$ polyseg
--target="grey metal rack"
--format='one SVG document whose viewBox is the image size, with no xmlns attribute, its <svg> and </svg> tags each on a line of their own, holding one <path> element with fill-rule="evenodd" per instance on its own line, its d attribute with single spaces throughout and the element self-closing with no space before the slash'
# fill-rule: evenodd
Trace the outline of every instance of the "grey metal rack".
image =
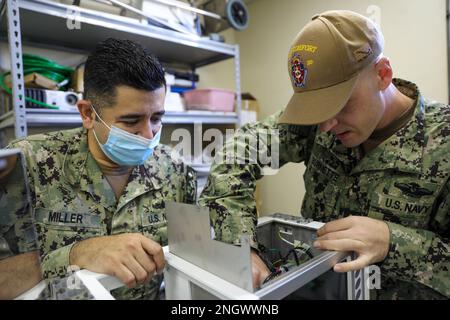
<svg viewBox="0 0 450 320">
<path fill-rule="evenodd" d="M 22 57 L 22 41 L 26 44 L 51 48 L 88 52 L 93 49 L 96 44 L 107 37 L 125 38 L 136 41 L 149 48 L 164 63 L 187 67 L 193 70 L 199 67 L 227 59 L 233 58 L 235 67 L 235 86 L 237 105 L 236 112 L 229 113 L 199 112 L 168 112 L 164 117 L 164 123 L 201 123 L 224 124 L 233 123 L 239 125 L 240 121 L 241 102 L 239 46 L 216 42 L 208 39 L 189 35 L 141 23 L 135 19 L 42 0 L 2 0 L 0 10 L 0 35 L 3 40 L 8 40 L 10 47 L 10 51 L 12 78 L 12 98 L 14 110 L 0 116 L 0 130 L 14 125 L 16 138 L 27 136 L 27 126 L 70 125 L 81 124 L 81 120 L 76 112 L 66 112 L 51 110 L 25 108 Z M 80 23 L 81 29 L 67 29 L 67 23 L 74 15 Z"/>
<path fill-rule="evenodd" d="M 164 124 L 190 124 L 194 123 L 215 124 L 236 124 L 237 113 L 233 112 L 217 112 L 187 111 L 185 112 L 167 112 L 164 116 Z M 26 112 L 27 127 L 40 126 L 53 126 L 57 125 L 64 126 L 73 126 L 82 124 L 81 117 L 77 111 L 60 111 L 41 109 L 27 109 Z M 14 125 L 14 115 L 13 110 L 0 116 L 0 130 Z"/>
</svg>

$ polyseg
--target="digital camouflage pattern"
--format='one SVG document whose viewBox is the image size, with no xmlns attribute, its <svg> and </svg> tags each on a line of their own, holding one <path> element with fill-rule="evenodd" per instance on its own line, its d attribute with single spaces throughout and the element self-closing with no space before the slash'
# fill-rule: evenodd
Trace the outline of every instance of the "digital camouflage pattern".
<svg viewBox="0 0 450 320">
<path fill-rule="evenodd" d="M 364 155 L 361 148 L 345 148 L 331 133 L 321 133 L 316 126 L 305 126 L 277 124 L 282 110 L 263 121 L 244 126 L 216 157 L 216 161 L 234 149 L 239 148 L 252 152 L 252 146 L 236 146 L 243 141 L 237 138 L 242 135 L 256 135 L 259 131 L 279 129 L 278 137 L 267 143 L 258 140 L 259 147 L 269 154 L 274 143 L 279 142 L 279 167 L 290 162 L 305 162 L 307 168 L 304 175 L 306 191 L 301 213 L 304 217 L 326 222 L 352 215 L 366 216 L 386 221 L 390 229 L 390 247 L 388 255 L 379 265 L 381 269 L 381 290 L 372 290 L 370 298 L 387 299 L 428 299 L 450 298 L 450 265 L 449 244 L 450 222 L 450 106 L 423 99 L 415 84 L 396 78 L 394 83 L 403 93 L 416 100 L 414 115 L 405 126 L 370 152 Z M 207 184 L 199 202 L 210 207 L 217 240 L 239 244 L 239 233 L 253 235 L 253 246 L 256 247 L 255 229 L 257 217 L 254 195 L 256 181 L 262 177 L 264 168 L 260 163 L 250 164 L 228 164 L 216 162 L 213 166 Z"/>
<path fill-rule="evenodd" d="M 124 192 L 118 202 L 112 189 L 88 149 L 87 138 L 87 130 L 80 128 L 31 136 L 11 143 L 8 147 L 21 149 L 25 156 L 31 196 L 41 254 L 43 273 L 45 278 L 63 277 L 67 275 L 70 251 L 74 243 L 87 238 L 124 233 L 141 233 L 163 246 L 167 244 L 167 234 L 165 208 L 165 201 L 171 201 L 195 204 L 196 186 L 196 173 L 179 159 L 172 156 L 170 147 L 159 145 L 151 156 L 144 164 L 133 169 Z M 111 292 L 115 297 L 121 299 L 148 299 L 155 298 L 162 277 L 155 275 L 150 285 L 140 286 L 134 289 L 120 288 Z M 20 212 L 20 203 L 8 202 L 5 209 L 9 212 Z M 13 226 L 20 229 L 21 221 L 18 217 Z M 14 182 L 8 188 L 15 189 Z"/>
<path fill-rule="evenodd" d="M 36 235 L 28 198 L 29 194 L 26 187 L 28 183 L 24 174 L 25 170 L 23 155 L 19 154 L 15 154 L 2 159 L 7 161 L 8 165 L 2 168 L 0 183 L 0 260 L 9 257 L 35 250 L 37 250 L 36 241 Z M 11 202 L 15 204 L 16 210 L 10 212 L 2 209 L 10 206 Z M 14 224 L 15 219 L 19 219 L 23 222 L 19 226 Z"/>
</svg>

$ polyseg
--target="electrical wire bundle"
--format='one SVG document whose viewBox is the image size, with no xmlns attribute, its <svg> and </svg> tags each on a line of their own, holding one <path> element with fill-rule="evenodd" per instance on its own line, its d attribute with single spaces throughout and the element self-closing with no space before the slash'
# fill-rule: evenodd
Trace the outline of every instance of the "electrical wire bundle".
<svg viewBox="0 0 450 320">
<path fill-rule="evenodd" d="M 262 259 L 266 264 L 271 272 L 264 280 L 262 286 L 275 278 L 281 274 L 289 271 L 293 267 L 298 266 L 308 260 L 313 258 L 311 250 L 311 246 L 305 243 L 301 243 L 295 244 L 283 238 L 279 232 L 278 234 L 279 238 L 283 241 L 291 245 L 292 247 L 283 257 L 279 249 L 267 249 L 263 246 L 261 251 L 266 252 L 267 250 L 278 251 L 279 259 L 273 262 L 268 261 L 264 256 L 260 255 Z M 294 260 L 288 258 L 292 255 Z"/>
<path fill-rule="evenodd" d="M 52 60 L 35 55 L 27 54 L 23 54 L 23 72 L 25 76 L 32 73 L 36 73 L 56 82 L 59 89 L 63 89 L 69 82 L 74 70 L 68 67 L 62 66 L 53 61 Z M 11 95 L 12 93 L 11 89 L 6 85 L 5 80 L 6 77 L 12 73 L 9 71 L 0 76 L 0 85 L 7 93 Z M 46 108 L 55 109 L 59 108 L 31 98 L 29 97 L 25 97 L 25 101 L 31 102 Z"/>
</svg>

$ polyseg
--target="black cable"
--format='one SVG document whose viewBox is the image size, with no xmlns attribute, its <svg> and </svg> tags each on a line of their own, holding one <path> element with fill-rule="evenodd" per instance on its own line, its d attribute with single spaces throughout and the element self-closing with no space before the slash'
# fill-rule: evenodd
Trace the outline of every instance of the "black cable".
<svg viewBox="0 0 450 320">
<path fill-rule="evenodd" d="M 280 270 L 276 270 L 276 271 L 269 274 L 262 283 L 263 284 L 265 284 L 273 279 L 277 276 L 283 272 Z"/>
<path fill-rule="evenodd" d="M 289 250 L 285 256 L 282 261 L 283 261 L 283 264 L 287 264 L 286 263 L 290 254 L 293 253 L 294 253 L 294 256 L 296 260 L 296 262 L 298 261 L 298 257 L 297 257 L 295 252 L 295 248 L 293 248 Z"/>
<path fill-rule="evenodd" d="M 298 256 L 296 251 L 294 248 L 293 252 L 295 261 L 297 266 L 301 265 L 300 264 Z"/>
<path fill-rule="evenodd" d="M 262 245 L 258 245 L 258 249 L 261 251 L 255 250 L 257 254 L 266 265 L 271 272 L 273 272 L 276 270 L 272 263 L 266 258 L 267 257 L 260 252 L 266 252 L 266 247 Z"/>
<path fill-rule="evenodd" d="M 68 82 L 74 70 L 70 68 L 60 65 L 53 61 L 52 60 L 35 55 L 27 54 L 23 54 L 22 63 L 23 61 L 23 75 L 25 76 L 29 74 L 36 73 L 41 75 L 55 82 L 59 86 L 63 87 L 67 84 L 62 84 Z M 6 77 L 12 73 L 9 71 L 0 75 L 0 87 L 6 92 L 12 96 L 12 90 L 5 82 Z M 49 109 L 59 109 L 57 106 L 51 105 L 37 100 L 30 97 L 25 97 L 26 101 L 30 102 Z"/>
<path fill-rule="evenodd" d="M 279 261 L 280 259 L 284 264 L 285 262 L 285 261 L 280 251 L 278 253 L 279 257 Z"/>
<path fill-rule="evenodd" d="M 311 247 L 309 247 L 309 248 L 305 250 L 304 248 L 298 247 L 297 249 L 301 250 L 304 253 L 308 255 L 308 257 L 312 259 L 313 257 L 311 250 Z"/>
<path fill-rule="evenodd" d="M 311 248 L 309 248 L 305 251 L 308 256 L 312 259 L 313 257 L 311 250 Z"/>
</svg>

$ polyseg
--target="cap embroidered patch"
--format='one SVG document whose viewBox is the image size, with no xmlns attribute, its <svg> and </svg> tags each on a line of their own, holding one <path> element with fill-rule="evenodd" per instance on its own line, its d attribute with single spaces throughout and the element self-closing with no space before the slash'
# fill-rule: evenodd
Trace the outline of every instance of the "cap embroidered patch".
<svg viewBox="0 0 450 320">
<path fill-rule="evenodd" d="M 306 83 L 307 73 L 308 71 L 305 66 L 299 54 L 297 52 L 292 55 L 290 62 L 291 68 L 291 74 L 295 87 L 304 87 Z"/>
</svg>

